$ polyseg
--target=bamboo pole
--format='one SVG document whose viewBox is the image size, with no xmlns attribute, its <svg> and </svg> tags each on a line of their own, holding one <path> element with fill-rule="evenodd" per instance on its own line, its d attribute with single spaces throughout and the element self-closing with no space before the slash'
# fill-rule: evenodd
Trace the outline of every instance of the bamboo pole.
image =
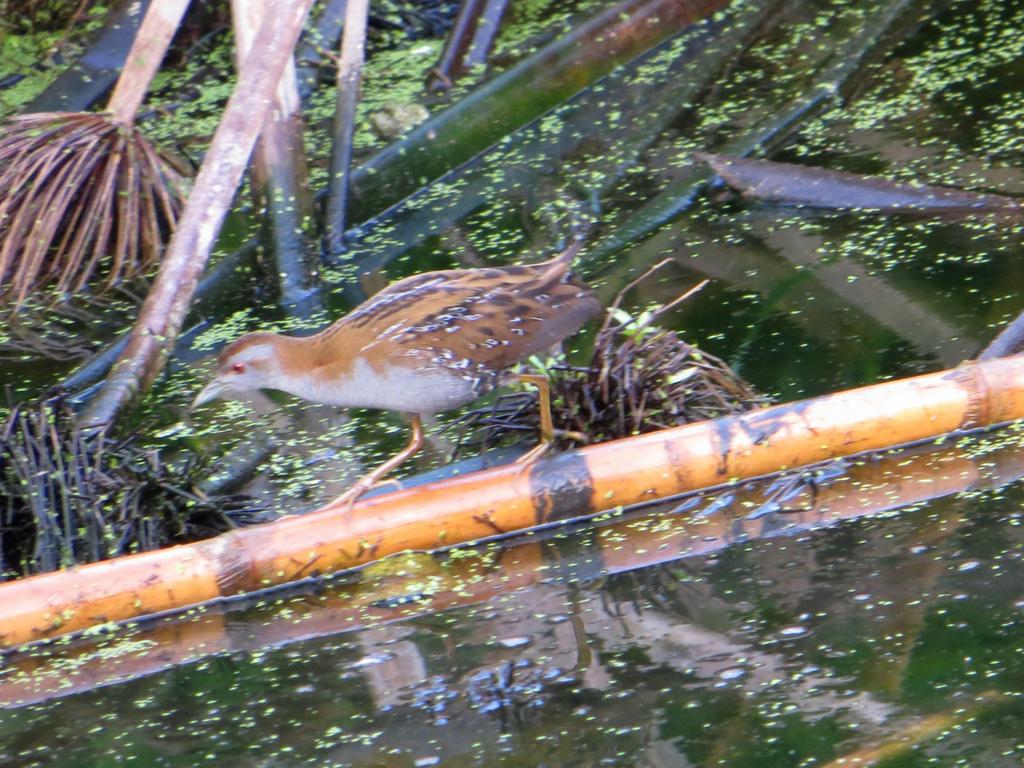
<svg viewBox="0 0 1024 768">
<path fill-rule="evenodd" d="M 1015 445 L 979 456 L 949 444 L 902 451 L 853 465 L 837 481 L 806 490 L 786 502 L 790 510 L 768 523 L 747 513 L 765 502 L 764 483 L 748 484 L 731 503 L 706 516 L 673 515 L 666 526 L 664 508 L 616 519 L 596 528 L 590 544 L 583 550 L 545 546 L 543 537 L 531 536 L 503 550 L 498 563 L 482 558 L 453 558 L 438 564 L 429 597 L 413 601 L 401 599 L 408 589 L 420 589 L 424 579 L 418 569 L 408 577 L 416 587 L 390 578 L 333 586 L 315 602 L 278 600 L 257 604 L 245 601 L 156 622 L 120 637 L 130 651 L 122 654 L 111 648 L 109 637 L 82 638 L 65 645 L 7 657 L 6 674 L 0 678 L 0 708 L 19 707 L 143 677 L 229 651 L 255 651 L 330 636 L 486 602 L 554 578 L 561 581 L 576 573 L 591 579 L 718 553 L 737 540 L 749 542 L 766 536 L 792 536 L 845 521 L 873 516 L 974 489 L 999 487 L 1024 477 L 1024 452 Z M 931 520 L 928 541 L 951 535 L 958 525 L 953 516 Z M 229 621 L 227 612 L 245 610 L 247 621 Z M 280 621 L 282 605 L 287 608 L 288 621 Z"/>
<path fill-rule="evenodd" d="M 362 500 L 355 505 L 329 505 L 313 513 L 231 532 L 210 540 L 43 575 L 0 586 L 0 646 L 19 645 L 103 623 L 129 619 L 253 591 L 317 574 L 355 567 L 398 551 L 432 549 L 579 517 L 831 459 L 928 439 L 950 433 L 1024 418 L 1024 356 L 981 362 L 968 362 L 955 369 L 893 381 L 593 446 L 529 465 L 509 465 Z"/>
</svg>

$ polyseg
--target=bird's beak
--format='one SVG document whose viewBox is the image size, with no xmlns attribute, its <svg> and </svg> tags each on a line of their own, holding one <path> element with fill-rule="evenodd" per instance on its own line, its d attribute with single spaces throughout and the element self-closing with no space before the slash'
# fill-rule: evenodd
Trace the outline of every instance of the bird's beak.
<svg viewBox="0 0 1024 768">
<path fill-rule="evenodd" d="M 215 399 L 217 399 L 225 388 L 223 382 L 218 379 L 213 379 L 200 391 L 191 404 L 191 409 L 195 409 Z"/>
</svg>

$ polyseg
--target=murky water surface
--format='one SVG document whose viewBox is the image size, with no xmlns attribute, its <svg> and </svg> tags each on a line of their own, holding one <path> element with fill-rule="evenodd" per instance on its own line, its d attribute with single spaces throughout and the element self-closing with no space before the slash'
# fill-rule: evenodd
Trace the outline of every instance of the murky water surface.
<svg viewBox="0 0 1024 768">
<path fill-rule="evenodd" d="M 790 481 L 684 501 L 476 549 L 393 559 L 346 580 L 308 585 L 260 603 L 207 609 L 181 620 L 0 658 L 0 765 L 292 766 L 367 765 L 1020 766 L 1024 761 L 1024 494 L 1024 432 L 1013 428 L 889 457 L 850 462 Z M 710 196 L 609 260 L 582 266 L 607 299 L 649 264 L 668 256 L 676 263 L 633 295 L 634 308 L 669 299 L 704 276 L 714 282 L 670 317 L 689 339 L 722 356 L 762 390 L 785 400 L 948 366 L 973 355 L 1023 306 L 1020 221 L 810 213 Z M 1018 1 L 955 2 L 859 82 L 853 102 L 811 118 L 775 158 L 1014 195 L 1024 193 L 1020 138 L 1024 8 Z M 850 32 L 871 22 L 876 5 L 823 2 L 787 5 L 787 24 L 747 50 L 743 63 L 721 77 L 707 105 L 673 113 L 651 141 L 609 122 L 605 127 L 624 142 L 591 155 L 578 146 L 559 163 L 524 164 L 479 189 L 480 208 L 458 212 L 456 234 L 437 219 L 396 218 L 370 253 L 414 223 L 421 245 L 387 265 L 388 277 L 452 263 L 456 250 L 514 259 L 566 198 L 599 200 L 604 224 L 612 231 L 684 172 L 690 150 L 716 146 L 765 119 L 802 90 Z M 171 427 L 165 438 L 230 445 L 251 438 L 252 417 L 292 438 L 264 480 L 282 503 L 312 503 L 346 486 L 347 440 L 384 453 L 403 440 L 397 419 L 364 413 L 349 420 L 316 408 L 279 409 L 268 401 L 257 416 L 229 404 L 198 424 Z M 171 424 L 204 373 L 181 366 L 155 400 Z M 189 344 L 199 353 L 252 324 L 255 312 L 245 309 Z M 541 133 L 507 150 L 520 158 L 547 151 Z M 382 422 L 396 435 L 380 440 Z"/>
<path fill-rule="evenodd" d="M 343 583 L 302 589 L 256 605 L 207 610 L 165 625 L 128 631 L 97 645 L 80 642 L 9 659 L 0 690 L 4 704 L 21 704 L 0 716 L 0 765 L 409 765 L 840 765 L 888 754 L 892 765 L 1021 765 L 1021 691 L 1024 686 L 1024 521 L 1020 477 L 1024 472 L 1022 431 L 1014 429 L 946 445 L 860 462 L 781 495 L 778 484 L 657 508 L 580 527 L 435 557 L 397 557 Z M 783 511 L 763 515 L 765 502 L 784 496 Z"/>
</svg>

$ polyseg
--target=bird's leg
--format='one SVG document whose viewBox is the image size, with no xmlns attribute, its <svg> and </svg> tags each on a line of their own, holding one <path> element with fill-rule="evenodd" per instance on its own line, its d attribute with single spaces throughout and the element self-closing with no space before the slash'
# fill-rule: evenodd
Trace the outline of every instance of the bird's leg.
<svg viewBox="0 0 1024 768">
<path fill-rule="evenodd" d="M 424 444 L 424 435 L 420 416 L 412 413 L 411 418 L 412 434 L 406 447 L 370 472 L 359 478 L 353 486 L 335 500 L 331 504 L 348 504 L 350 512 L 355 501 L 366 492 L 379 485 L 396 481 L 386 481 L 380 484 L 378 481 L 402 464 L 409 458 L 421 450 Z"/>
<path fill-rule="evenodd" d="M 538 392 L 538 403 L 540 422 L 541 442 L 527 453 L 517 459 L 515 463 L 529 463 L 541 457 L 550 447 L 554 438 L 554 432 L 551 408 L 550 385 L 546 376 L 535 374 L 514 374 L 513 380 L 534 386 Z"/>
</svg>

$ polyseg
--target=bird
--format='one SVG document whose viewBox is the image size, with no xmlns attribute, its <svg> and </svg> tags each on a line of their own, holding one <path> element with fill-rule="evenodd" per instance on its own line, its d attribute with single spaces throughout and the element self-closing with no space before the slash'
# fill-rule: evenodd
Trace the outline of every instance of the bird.
<svg viewBox="0 0 1024 768">
<path fill-rule="evenodd" d="M 518 460 L 527 464 L 545 453 L 554 438 L 548 381 L 543 375 L 509 372 L 517 363 L 554 346 L 575 333 L 602 309 L 591 288 L 572 271 L 572 263 L 583 244 L 578 237 L 562 253 L 547 261 L 532 264 L 441 270 L 416 274 L 393 283 L 317 334 L 301 337 L 265 332 L 249 332 L 225 346 L 220 352 L 215 377 L 194 397 L 193 409 L 218 398 L 264 389 L 280 390 L 306 400 L 334 406 L 379 409 L 407 414 L 413 429 L 407 446 L 358 480 L 332 503 L 351 503 L 421 449 L 424 443 L 422 417 L 467 405 L 498 386 L 517 382 L 535 386 L 539 394 L 541 443 Z"/>
</svg>

